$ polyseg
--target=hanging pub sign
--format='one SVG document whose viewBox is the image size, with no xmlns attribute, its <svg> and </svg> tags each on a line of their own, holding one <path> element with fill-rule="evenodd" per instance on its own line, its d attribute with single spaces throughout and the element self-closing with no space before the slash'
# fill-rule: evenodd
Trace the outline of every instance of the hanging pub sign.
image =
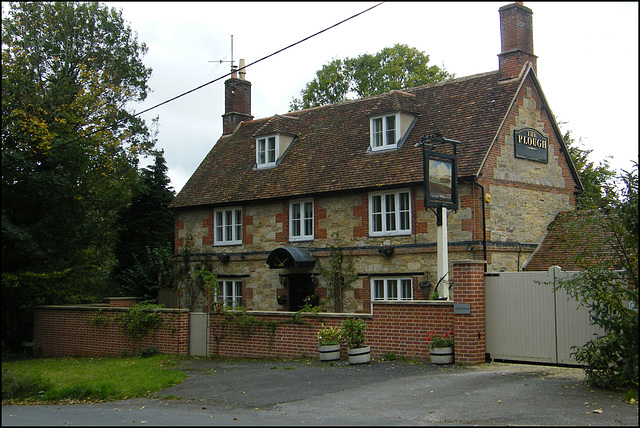
<svg viewBox="0 0 640 428">
<path fill-rule="evenodd" d="M 514 149 L 515 157 L 527 159 L 545 163 L 548 163 L 548 138 L 544 137 L 540 132 L 530 128 L 524 128 L 514 132 Z"/>
<path fill-rule="evenodd" d="M 453 210 L 458 210 L 457 170 L 456 155 L 451 155 L 425 150 L 424 169 L 424 177 L 425 207 L 442 207 Z"/>
</svg>

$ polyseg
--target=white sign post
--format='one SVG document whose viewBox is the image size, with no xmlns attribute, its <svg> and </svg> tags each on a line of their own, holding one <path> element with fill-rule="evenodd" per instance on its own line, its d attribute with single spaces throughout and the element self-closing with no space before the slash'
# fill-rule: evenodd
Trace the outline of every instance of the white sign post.
<svg viewBox="0 0 640 428">
<path fill-rule="evenodd" d="M 440 225 L 437 226 L 437 269 L 438 285 L 435 289 L 440 297 L 444 297 L 449 301 L 449 285 L 448 242 L 447 219 L 447 208 L 443 207 L 439 208 L 441 211 L 441 216 L 442 220 Z"/>
</svg>

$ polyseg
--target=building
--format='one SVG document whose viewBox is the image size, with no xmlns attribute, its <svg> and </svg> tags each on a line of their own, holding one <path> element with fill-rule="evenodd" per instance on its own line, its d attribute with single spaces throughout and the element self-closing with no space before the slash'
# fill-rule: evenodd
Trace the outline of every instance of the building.
<svg viewBox="0 0 640 428">
<path fill-rule="evenodd" d="M 419 300 L 430 296 L 419 285 L 437 281 L 436 252 L 436 215 L 424 206 L 423 171 L 422 136 L 437 134 L 461 142 L 457 146 L 458 209 L 447 214 L 449 260 L 486 260 L 487 271 L 519 271 L 540 245 L 550 224 L 559 212 L 572 210 L 582 186 L 536 75 L 537 58 L 533 50 L 532 11 L 518 2 L 500 8 L 501 53 L 496 71 L 260 119 L 251 116 L 251 85 L 242 71 L 225 82 L 225 110 L 222 135 L 170 206 L 176 213 L 176 264 L 187 260 L 193 269 L 203 265 L 217 275 L 223 300 L 256 311 L 297 311 L 309 297 L 318 296 L 326 311 L 336 306 L 317 263 L 326 265 L 332 248 L 340 248 L 353 262 L 356 279 L 342 297 L 341 310 L 352 313 L 371 313 L 374 300 Z M 451 148 L 443 144 L 438 149 L 451 154 Z M 456 300 L 454 283 L 448 299 Z M 196 308 L 206 305 L 202 298 Z"/>
</svg>

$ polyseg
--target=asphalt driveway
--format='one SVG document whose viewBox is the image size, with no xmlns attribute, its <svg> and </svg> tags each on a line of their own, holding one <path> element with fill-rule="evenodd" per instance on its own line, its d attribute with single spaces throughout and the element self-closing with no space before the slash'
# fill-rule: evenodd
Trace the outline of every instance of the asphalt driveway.
<svg viewBox="0 0 640 428">
<path fill-rule="evenodd" d="M 428 424 L 517 425 L 638 425 L 638 404 L 624 403 L 622 393 L 590 388 L 584 384 L 584 375 L 581 369 L 544 366 L 494 363 L 471 367 L 412 364 L 394 361 L 374 361 L 370 364 L 351 366 L 344 361 L 335 364 L 316 361 L 223 361 L 188 359 L 181 362 L 178 368 L 190 375 L 184 382 L 156 393 L 154 398 L 128 400 L 90 405 L 4 406 L 2 412 L 2 425 L 245 425 L 405 425 Z"/>
</svg>

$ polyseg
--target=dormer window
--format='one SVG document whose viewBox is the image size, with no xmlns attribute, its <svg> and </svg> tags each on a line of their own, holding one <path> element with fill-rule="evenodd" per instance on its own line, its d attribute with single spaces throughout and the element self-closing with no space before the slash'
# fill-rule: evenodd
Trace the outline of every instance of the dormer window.
<svg viewBox="0 0 640 428">
<path fill-rule="evenodd" d="M 279 135 L 271 135 L 269 136 L 260 137 L 256 139 L 256 163 L 258 168 L 266 168 L 275 166 L 279 156 Z"/>
<path fill-rule="evenodd" d="M 370 120 L 371 150 L 383 150 L 397 148 L 398 141 L 401 135 L 400 128 L 400 114 L 393 114 L 389 115 L 372 117 Z"/>
</svg>

